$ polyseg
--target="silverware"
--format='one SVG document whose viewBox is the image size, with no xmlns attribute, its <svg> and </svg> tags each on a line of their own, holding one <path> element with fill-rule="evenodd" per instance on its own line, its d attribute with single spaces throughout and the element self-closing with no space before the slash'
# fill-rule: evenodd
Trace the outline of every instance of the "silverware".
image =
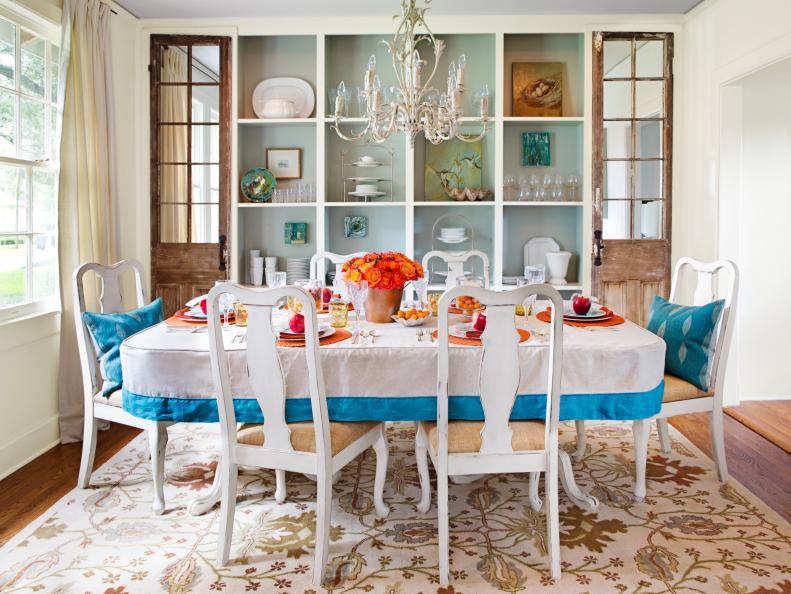
<svg viewBox="0 0 791 594">
<path fill-rule="evenodd" d="M 369 336 L 371 337 L 371 344 L 375 343 L 376 339 L 380 337 L 381 335 L 374 329 L 369 332 Z"/>
<path fill-rule="evenodd" d="M 423 332 L 422 328 L 417 328 L 416 330 L 416 334 L 418 342 L 422 342 L 423 338 Z"/>
<path fill-rule="evenodd" d="M 360 338 L 362 338 L 362 343 L 360 344 L 365 344 L 365 340 L 369 337 L 369 332 L 364 329 L 363 328 L 360 332 Z"/>
<path fill-rule="evenodd" d="M 358 329 L 353 332 L 351 343 L 352 344 L 357 344 L 358 339 L 360 334 L 360 330 Z"/>
</svg>

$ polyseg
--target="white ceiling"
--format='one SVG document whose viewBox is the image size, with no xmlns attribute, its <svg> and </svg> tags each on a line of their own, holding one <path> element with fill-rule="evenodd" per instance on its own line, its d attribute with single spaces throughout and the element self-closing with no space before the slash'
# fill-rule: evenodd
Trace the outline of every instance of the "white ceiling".
<svg viewBox="0 0 791 594">
<path fill-rule="evenodd" d="M 400 11 L 400 0 L 288 0 L 226 0 L 219 2 L 215 0 L 115 0 L 130 12 L 140 18 L 193 18 L 295 16 L 392 15 Z M 433 0 L 430 5 L 433 14 L 484 14 L 488 15 L 507 14 L 683 14 L 698 4 L 703 0 L 470 0 Z"/>
</svg>

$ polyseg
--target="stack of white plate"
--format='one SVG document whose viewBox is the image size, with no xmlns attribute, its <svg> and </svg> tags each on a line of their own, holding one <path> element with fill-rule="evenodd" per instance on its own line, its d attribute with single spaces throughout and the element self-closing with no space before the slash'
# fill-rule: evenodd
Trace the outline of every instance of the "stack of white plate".
<svg viewBox="0 0 791 594">
<path fill-rule="evenodd" d="M 306 280 L 310 278 L 310 259 L 306 258 L 288 258 L 286 262 L 287 284 L 291 285 L 298 280 Z"/>
<path fill-rule="evenodd" d="M 466 240 L 467 238 L 465 234 L 465 228 L 461 227 L 445 227 L 440 230 L 439 240 L 445 243 L 460 243 Z"/>
</svg>

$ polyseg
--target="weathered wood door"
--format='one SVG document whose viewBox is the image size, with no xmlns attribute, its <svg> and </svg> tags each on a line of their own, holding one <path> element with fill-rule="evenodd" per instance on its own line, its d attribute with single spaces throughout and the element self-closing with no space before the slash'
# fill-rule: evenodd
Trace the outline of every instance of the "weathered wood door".
<svg viewBox="0 0 791 594">
<path fill-rule="evenodd" d="M 670 285 L 671 213 L 672 178 L 673 35 L 669 33 L 596 32 L 593 36 L 593 173 L 594 202 L 593 217 L 592 292 L 605 304 L 642 326 L 646 323 L 649 304 L 655 293 L 667 297 Z"/>
<path fill-rule="evenodd" d="M 152 35 L 150 73 L 151 144 L 151 281 L 153 296 L 163 298 L 165 314 L 170 315 L 192 297 L 208 292 L 217 280 L 228 279 L 227 241 L 230 215 L 230 149 L 231 39 L 227 37 L 180 35 Z"/>
</svg>

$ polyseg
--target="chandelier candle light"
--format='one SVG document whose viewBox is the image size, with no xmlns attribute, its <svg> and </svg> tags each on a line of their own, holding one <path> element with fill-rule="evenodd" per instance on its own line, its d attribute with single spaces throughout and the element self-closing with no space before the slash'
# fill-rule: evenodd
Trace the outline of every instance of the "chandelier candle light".
<svg viewBox="0 0 791 594">
<path fill-rule="evenodd" d="M 340 128 L 345 110 L 345 81 L 340 83 L 335 101 L 334 130 L 343 140 L 354 141 L 367 137 L 376 142 L 382 142 L 396 132 L 408 134 L 412 147 L 417 135 L 422 132 L 427 140 L 433 144 L 456 138 L 466 142 L 476 142 L 486 135 L 489 117 L 489 92 L 487 84 L 474 95 L 483 127 L 479 135 L 467 135 L 461 133 L 461 121 L 463 117 L 462 98 L 466 90 L 465 83 L 466 57 L 463 53 L 456 62 L 450 62 L 446 91 L 442 94 L 430 86 L 445 48 L 444 41 L 436 39 L 424 20 L 427 8 L 416 8 L 416 0 L 402 0 L 401 22 L 392 41 L 382 41 L 388 48 L 398 86 L 393 87 L 385 104 L 380 79 L 376 72 L 376 58 L 371 54 L 363 79 L 366 105 L 365 128 L 358 133 L 343 133 Z M 428 61 L 422 59 L 418 47 L 422 44 L 434 53 L 433 69 L 423 84 L 423 69 Z M 416 28 L 423 26 L 425 33 L 416 34 Z"/>
</svg>

